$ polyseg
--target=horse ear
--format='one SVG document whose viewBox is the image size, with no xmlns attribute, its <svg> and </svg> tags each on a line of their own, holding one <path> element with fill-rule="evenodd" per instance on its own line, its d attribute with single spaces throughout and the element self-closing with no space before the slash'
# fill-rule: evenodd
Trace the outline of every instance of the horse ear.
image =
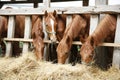
<svg viewBox="0 0 120 80">
<path fill-rule="evenodd" d="M 46 12 L 45 10 L 45 16 L 49 15 L 48 14 L 47 10 Z"/>
<path fill-rule="evenodd" d="M 56 16 L 57 14 L 56 10 L 54 10 L 53 15 Z"/>
</svg>

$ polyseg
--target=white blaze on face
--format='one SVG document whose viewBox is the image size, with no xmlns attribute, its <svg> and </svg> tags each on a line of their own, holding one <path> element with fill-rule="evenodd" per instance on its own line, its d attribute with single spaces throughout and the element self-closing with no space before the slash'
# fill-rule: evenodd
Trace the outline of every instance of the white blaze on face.
<svg viewBox="0 0 120 80">
<path fill-rule="evenodd" d="M 53 19 L 50 19 L 50 22 L 52 26 L 52 31 L 53 33 L 55 32 L 54 29 L 54 23 Z M 53 36 L 54 35 L 56 34 L 53 34 Z"/>
<path fill-rule="evenodd" d="M 54 23 L 53 19 L 50 19 L 50 21 L 52 28 L 52 36 L 49 38 L 53 41 L 56 41 L 56 37 L 54 27 Z"/>
</svg>

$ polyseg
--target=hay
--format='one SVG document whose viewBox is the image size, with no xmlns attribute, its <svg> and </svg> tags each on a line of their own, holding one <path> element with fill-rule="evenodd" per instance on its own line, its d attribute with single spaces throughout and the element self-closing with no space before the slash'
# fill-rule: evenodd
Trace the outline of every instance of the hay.
<svg viewBox="0 0 120 80">
<path fill-rule="evenodd" d="M 76 66 L 72 66 L 69 64 L 62 65 L 60 64 L 53 64 L 49 62 L 41 61 L 36 61 L 36 60 L 33 53 L 27 53 L 22 56 L 18 58 L 0 58 L 0 80 L 120 80 L 120 70 L 117 69 L 112 67 L 107 71 L 103 71 L 95 67 L 89 66 L 78 64 Z"/>
</svg>

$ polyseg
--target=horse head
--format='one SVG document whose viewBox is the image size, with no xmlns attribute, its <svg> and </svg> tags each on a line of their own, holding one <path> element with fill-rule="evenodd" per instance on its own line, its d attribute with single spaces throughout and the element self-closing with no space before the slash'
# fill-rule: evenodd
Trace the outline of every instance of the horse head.
<svg viewBox="0 0 120 80">
<path fill-rule="evenodd" d="M 86 41 L 85 44 L 84 42 L 80 50 L 80 53 L 82 60 L 81 59 L 82 63 L 89 64 L 93 61 L 94 53 L 94 49 L 95 45 L 94 40 L 92 36 L 89 36 Z"/>
<path fill-rule="evenodd" d="M 62 40 L 61 40 L 57 47 L 57 51 L 56 49 L 58 57 L 58 63 L 60 63 L 64 64 L 66 60 L 69 55 L 70 50 L 72 45 L 72 40 L 71 36 L 65 36 L 65 34 Z"/>
<path fill-rule="evenodd" d="M 52 42 L 56 42 L 57 40 L 56 34 L 57 24 L 57 17 L 56 19 L 57 15 L 56 11 L 52 12 L 49 12 L 49 14 L 46 10 L 45 12 L 45 21 L 46 31 L 48 35 L 48 36 Z"/>
</svg>

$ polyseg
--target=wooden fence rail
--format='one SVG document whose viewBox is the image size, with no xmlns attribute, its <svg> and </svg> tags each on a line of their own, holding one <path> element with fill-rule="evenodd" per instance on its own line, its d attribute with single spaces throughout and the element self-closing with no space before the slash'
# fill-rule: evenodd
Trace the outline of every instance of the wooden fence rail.
<svg viewBox="0 0 120 80">
<path fill-rule="evenodd" d="M 116 14 L 120 13 L 120 5 L 108 5 L 110 6 L 104 5 L 100 5 L 102 6 L 95 6 L 81 7 L 71 7 L 65 8 L 57 7 L 45 8 L 45 7 L 30 9 L 6 9 L 8 10 L 4 9 L 1 9 L 0 11 L 0 15 L 34 15 L 32 14 L 40 15 L 44 15 L 45 10 L 50 11 L 54 11 L 55 9 L 58 13 L 59 14 L 82 14 L 86 13 L 93 14 L 98 14 L 105 13 L 114 14 L 118 13 Z"/>
<path fill-rule="evenodd" d="M 18 41 L 21 42 L 33 42 L 33 39 L 29 39 L 17 38 L 4 38 L 2 39 L 8 42 Z M 112 47 L 120 47 L 120 43 L 102 43 L 100 44 L 99 45 L 99 46 L 103 46 Z M 76 45 L 81 45 L 83 44 L 79 41 L 73 41 L 73 43 L 71 44 Z M 44 43 L 51 43 L 51 41 L 49 40 L 44 40 Z M 59 43 L 58 41 L 57 43 Z"/>
</svg>

